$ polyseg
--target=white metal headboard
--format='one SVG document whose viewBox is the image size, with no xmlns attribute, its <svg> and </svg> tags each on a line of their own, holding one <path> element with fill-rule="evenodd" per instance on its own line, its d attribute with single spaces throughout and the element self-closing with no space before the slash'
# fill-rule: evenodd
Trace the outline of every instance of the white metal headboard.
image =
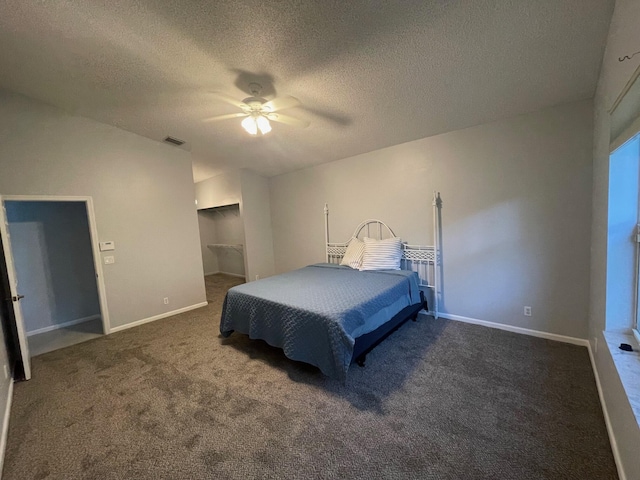
<svg viewBox="0 0 640 480">
<path fill-rule="evenodd" d="M 439 278 L 441 265 L 440 244 L 441 217 L 440 212 L 442 201 L 438 192 L 434 192 L 432 204 L 433 210 L 434 240 L 433 246 L 402 244 L 402 250 L 401 269 L 414 271 L 418 273 L 421 288 L 432 290 L 433 294 L 432 299 L 428 299 L 430 309 L 429 313 L 438 318 L 438 306 L 440 294 Z M 358 238 L 362 235 L 372 238 L 381 239 L 395 237 L 395 233 L 383 222 L 374 219 L 366 220 L 357 226 L 350 240 L 343 243 L 333 243 L 329 241 L 328 205 L 326 203 L 324 207 L 325 219 L 326 258 L 327 263 L 340 263 L 352 238 Z"/>
</svg>

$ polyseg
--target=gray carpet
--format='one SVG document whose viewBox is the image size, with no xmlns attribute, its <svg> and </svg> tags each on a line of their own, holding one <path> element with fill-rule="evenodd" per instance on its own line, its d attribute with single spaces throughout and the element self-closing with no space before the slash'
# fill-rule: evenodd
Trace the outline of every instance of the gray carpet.
<svg viewBox="0 0 640 480">
<path fill-rule="evenodd" d="M 314 367 L 287 360 L 279 350 L 235 334 L 223 341 L 216 330 L 225 289 L 240 281 L 231 277 L 207 276 L 209 306 L 37 357 L 33 361 L 33 380 L 15 385 L 3 479 L 309 479 L 313 478 L 378 479 L 613 479 L 617 477 L 586 348 L 460 323 L 423 317 L 416 323 L 410 321 L 369 355 L 366 368 L 352 366 L 346 386 L 326 378 Z"/>
</svg>

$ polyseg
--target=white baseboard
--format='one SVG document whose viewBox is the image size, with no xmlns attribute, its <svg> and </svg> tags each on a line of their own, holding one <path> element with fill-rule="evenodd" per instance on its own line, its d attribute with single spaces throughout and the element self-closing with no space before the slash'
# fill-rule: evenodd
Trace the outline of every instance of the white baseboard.
<svg viewBox="0 0 640 480">
<path fill-rule="evenodd" d="M 57 324 L 52 325 L 38 329 L 26 332 L 27 336 L 31 336 L 51 331 L 58 329 L 64 328 L 82 323 L 87 321 L 96 320 L 101 318 L 101 314 L 96 314 L 90 316 L 77 319 L 63 323 Z"/>
<path fill-rule="evenodd" d="M 245 275 L 243 274 L 239 274 L 221 271 L 217 271 L 215 272 L 209 273 L 205 273 L 205 276 L 213 275 L 218 274 L 222 274 L 245 279 Z"/>
<path fill-rule="evenodd" d="M 110 333 L 114 333 L 123 330 L 131 328 L 154 321 L 172 316 L 192 310 L 203 307 L 208 305 L 208 302 L 202 302 L 197 304 L 196 304 L 179 309 L 167 312 L 154 316 L 143 319 L 129 323 L 124 325 L 111 328 Z"/>
<path fill-rule="evenodd" d="M 538 337 L 581 346 L 589 346 L 589 340 L 556 334 L 535 330 L 503 324 L 451 314 L 438 312 L 439 317 L 447 319 L 466 323 L 475 324 L 507 331 Z"/>
<path fill-rule="evenodd" d="M 4 418 L 2 424 L 2 428 L 0 440 L 0 476 L 1 478 L 4 461 L 7 443 L 9 424 L 11 405 L 12 404 L 13 390 L 14 383 L 12 377 L 10 382 L 7 395 L 6 406 L 4 414 Z"/>
<path fill-rule="evenodd" d="M 205 271 L 204 276 L 207 277 L 210 275 L 216 275 L 220 273 L 222 273 L 224 275 L 231 275 L 232 277 L 245 278 L 245 275 L 242 275 L 238 273 L 225 272 L 219 271 L 221 270 L 217 270 L 214 272 L 206 272 Z"/>
<path fill-rule="evenodd" d="M 604 417 L 606 427 L 611 446 L 612 451 L 618 474 L 620 480 L 626 480 L 626 477 L 620 456 L 614 432 L 610 422 L 608 411 L 602 389 L 596 364 L 594 355 L 593 354 L 590 342 L 588 343 L 588 351 L 596 383 L 598 393 Z"/>
<path fill-rule="evenodd" d="M 245 275 L 241 274 L 232 273 L 228 272 L 221 272 L 223 271 L 219 272 L 219 273 L 235 277 L 240 278 L 245 278 Z"/>
</svg>

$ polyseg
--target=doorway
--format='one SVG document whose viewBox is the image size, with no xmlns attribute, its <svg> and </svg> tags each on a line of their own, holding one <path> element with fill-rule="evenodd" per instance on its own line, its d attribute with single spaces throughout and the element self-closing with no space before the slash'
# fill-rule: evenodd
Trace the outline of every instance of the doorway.
<svg viewBox="0 0 640 480">
<path fill-rule="evenodd" d="M 16 323 L 26 341 L 24 347 L 30 357 L 92 339 L 109 333 L 108 317 L 104 300 L 104 289 L 99 259 L 91 199 L 87 197 L 41 197 L 3 196 L 2 200 L 9 242 L 5 247 L 5 255 L 12 262 L 20 305 L 21 322 Z"/>
<path fill-rule="evenodd" d="M 198 217 L 205 284 L 208 302 L 213 300 L 220 292 L 245 281 L 245 267 L 246 259 L 244 253 L 244 226 L 240 212 L 239 203 L 198 210 Z"/>
</svg>

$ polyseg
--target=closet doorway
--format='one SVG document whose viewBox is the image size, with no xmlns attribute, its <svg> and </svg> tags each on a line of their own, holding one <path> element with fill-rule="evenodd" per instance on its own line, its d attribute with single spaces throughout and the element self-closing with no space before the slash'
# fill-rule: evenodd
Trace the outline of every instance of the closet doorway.
<svg viewBox="0 0 640 480">
<path fill-rule="evenodd" d="M 198 210 L 198 216 L 205 283 L 207 290 L 214 289 L 227 284 L 222 279 L 226 276 L 236 277 L 238 281 L 232 283 L 242 283 L 245 279 L 244 228 L 240 212 L 239 204 L 232 204 L 223 206 Z"/>
<path fill-rule="evenodd" d="M 5 259 L 7 264 L 22 360 L 25 365 L 25 378 L 29 378 L 29 357 L 44 353 L 95 338 L 109 332 L 108 320 L 92 202 L 90 197 L 20 196 L 2 196 L 3 240 Z"/>
<path fill-rule="evenodd" d="M 239 204 L 232 204 L 223 206 L 198 210 L 198 215 L 203 263 L 204 276 L 221 273 L 245 279 L 244 236 L 244 228 L 240 213 Z"/>
</svg>

